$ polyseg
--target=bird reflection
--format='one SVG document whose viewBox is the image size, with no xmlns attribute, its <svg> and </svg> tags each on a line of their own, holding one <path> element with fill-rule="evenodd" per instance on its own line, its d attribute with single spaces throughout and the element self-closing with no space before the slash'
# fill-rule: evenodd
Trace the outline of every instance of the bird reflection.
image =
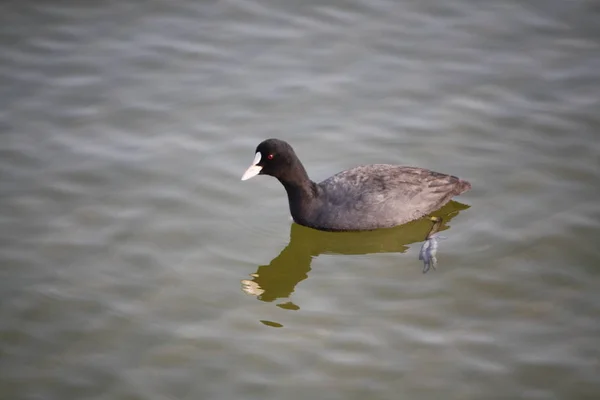
<svg viewBox="0 0 600 400">
<path fill-rule="evenodd" d="M 252 280 L 242 280 L 242 288 L 245 293 L 257 296 L 260 301 L 270 302 L 282 298 L 288 298 L 294 290 L 297 284 L 307 278 L 313 258 L 323 254 L 359 255 L 375 253 L 404 253 L 410 244 L 425 241 L 418 256 L 424 263 L 423 273 L 436 265 L 435 255 L 440 237 L 436 233 L 449 229 L 448 223 L 461 211 L 470 207 L 457 201 L 452 201 L 432 215 L 435 218 L 418 220 L 395 228 L 358 232 L 323 232 L 292 223 L 289 244 L 267 265 L 262 265 L 251 275 Z M 292 302 L 280 304 L 280 307 L 288 309 L 299 309 Z"/>
</svg>

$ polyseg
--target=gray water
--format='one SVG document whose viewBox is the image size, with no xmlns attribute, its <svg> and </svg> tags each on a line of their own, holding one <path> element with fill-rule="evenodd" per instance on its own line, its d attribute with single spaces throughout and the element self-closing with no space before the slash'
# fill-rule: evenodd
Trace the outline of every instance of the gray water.
<svg viewBox="0 0 600 400">
<path fill-rule="evenodd" d="M 16 399 L 598 399 L 600 391 L 600 4 L 593 0 L 566 1 L 380 0 L 366 2 L 239 0 L 215 1 L 29 1 L 3 2 L 0 11 L 0 398 Z M 423 274 L 419 251 L 432 222 L 423 220 L 389 230 L 361 233 L 323 233 L 292 224 L 283 187 L 269 176 L 240 182 L 260 140 L 275 136 L 291 142 L 314 181 L 361 163 L 394 163 L 419 166 L 469 179 L 474 189 L 437 213 L 444 217 L 436 269 Z"/>
</svg>

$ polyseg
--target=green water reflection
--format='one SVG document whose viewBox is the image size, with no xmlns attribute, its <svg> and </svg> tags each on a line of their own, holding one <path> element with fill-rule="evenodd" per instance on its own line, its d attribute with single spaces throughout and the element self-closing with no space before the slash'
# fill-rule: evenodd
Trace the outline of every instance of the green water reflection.
<svg viewBox="0 0 600 400">
<path fill-rule="evenodd" d="M 312 229 L 293 223 L 290 229 L 290 242 L 268 265 L 260 265 L 255 273 L 251 274 L 252 280 L 242 280 L 242 288 L 245 293 L 256 296 L 260 301 L 271 302 L 281 298 L 289 298 L 299 283 L 307 278 L 311 268 L 312 259 L 322 254 L 361 255 L 376 253 L 404 253 L 410 244 L 424 241 L 432 228 L 432 222 L 427 219 L 421 219 L 395 228 L 361 232 L 325 232 Z M 431 216 L 443 217 L 443 222 L 435 228 L 437 232 L 445 231 L 450 228 L 449 222 L 461 211 L 469 208 L 470 206 L 454 201 L 450 202 Z M 282 308 L 290 310 L 299 310 L 298 306 L 291 302 L 278 305 Z M 423 265 L 415 260 L 415 268 L 419 268 Z"/>
</svg>

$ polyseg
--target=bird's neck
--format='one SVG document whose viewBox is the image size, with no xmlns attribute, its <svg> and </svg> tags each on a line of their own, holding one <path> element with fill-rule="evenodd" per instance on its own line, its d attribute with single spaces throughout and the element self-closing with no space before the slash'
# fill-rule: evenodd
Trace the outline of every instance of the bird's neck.
<svg viewBox="0 0 600 400">
<path fill-rule="evenodd" d="M 291 215 L 297 223 L 302 224 L 303 219 L 308 216 L 310 209 L 318 194 L 318 185 L 310 179 L 302 164 L 298 161 L 297 165 L 291 169 L 289 174 L 278 178 L 287 192 Z"/>
</svg>

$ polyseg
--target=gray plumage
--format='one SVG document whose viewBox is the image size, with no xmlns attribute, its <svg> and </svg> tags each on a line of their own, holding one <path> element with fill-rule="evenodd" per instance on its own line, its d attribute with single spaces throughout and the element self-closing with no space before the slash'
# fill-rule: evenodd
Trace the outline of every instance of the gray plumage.
<svg viewBox="0 0 600 400">
<path fill-rule="evenodd" d="M 454 197 L 472 188 L 468 182 L 451 175 L 443 174 L 420 168 L 383 164 L 363 165 L 339 173 L 317 184 L 310 180 L 304 168 L 289 144 L 278 139 L 268 139 L 257 146 L 256 152 L 261 154 L 260 161 L 256 165 L 261 168 L 260 174 L 271 175 L 279 179 L 287 191 L 291 215 L 296 223 L 322 230 L 342 231 L 367 230 L 397 226 L 424 216 L 440 208 Z"/>
</svg>

